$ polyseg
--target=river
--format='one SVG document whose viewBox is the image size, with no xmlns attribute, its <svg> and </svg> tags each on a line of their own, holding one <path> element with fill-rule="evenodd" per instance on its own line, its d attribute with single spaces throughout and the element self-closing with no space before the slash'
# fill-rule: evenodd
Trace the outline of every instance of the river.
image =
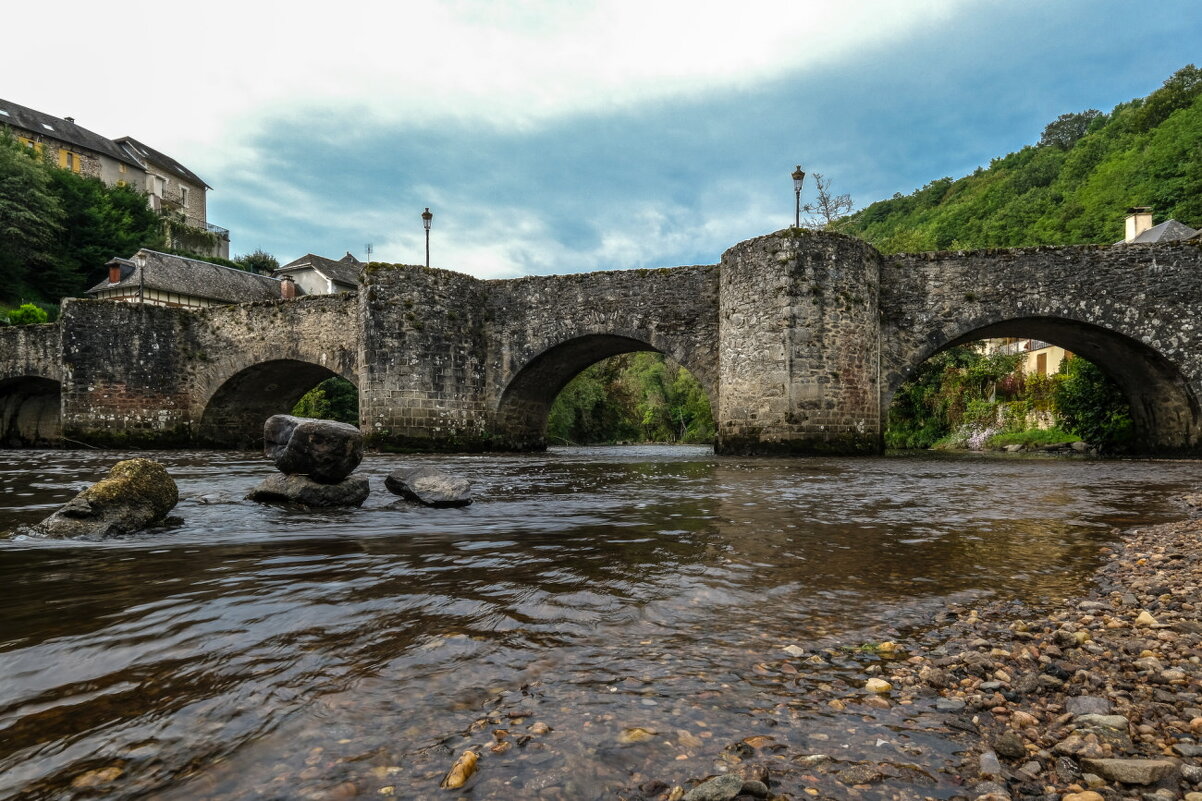
<svg viewBox="0 0 1202 801">
<path fill-rule="evenodd" d="M 954 756 L 955 744 L 906 728 L 921 707 L 836 713 L 819 707 L 814 692 L 842 686 L 852 695 L 865 665 L 853 646 L 929 618 L 950 603 L 995 596 L 1034 601 L 1073 592 L 1087 581 L 1114 529 L 1182 517 L 1172 499 L 1202 483 L 1202 463 L 912 456 L 786 460 L 718 457 L 705 447 L 560 448 L 539 455 L 369 456 L 360 469 L 374 489 L 362 510 L 308 511 L 256 505 L 240 499 L 272 466 L 253 454 L 214 452 L 138 453 L 164 462 L 182 491 L 176 526 L 101 544 L 0 539 L 0 798 L 226 799 L 369 798 L 581 799 L 655 797 L 654 781 L 680 783 L 729 769 L 739 761 L 740 740 L 858 759 L 883 743 L 933 766 Z M 0 459 L 0 530 L 37 521 L 101 474 L 123 454 L 91 451 L 5 451 Z M 403 503 L 383 489 L 383 476 L 400 465 L 437 463 L 473 480 L 476 502 L 465 509 L 425 509 Z M 468 746 L 480 752 L 479 770 L 462 791 L 439 790 L 438 783 Z M 786 665 L 789 647 L 834 649 L 824 676 Z M 926 796 L 954 794 L 954 778 L 934 769 L 914 780 Z"/>
</svg>

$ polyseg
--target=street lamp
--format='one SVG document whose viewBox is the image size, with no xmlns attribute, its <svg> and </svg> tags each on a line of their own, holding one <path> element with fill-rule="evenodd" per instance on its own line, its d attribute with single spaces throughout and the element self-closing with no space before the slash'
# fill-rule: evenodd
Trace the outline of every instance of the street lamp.
<svg viewBox="0 0 1202 801">
<path fill-rule="evenodd" d="M 793 181 L 795 193 L 795 227 L 800 228 L 800 196 L 805 173 L 799 164 L 791 175 Z"/>
<path fill-rule="evenodd" d="M 433 215 L 427 207 L 421 216 L 425 233 L 426 259 L 425 266 L 429 269 L 430 263 L 430 232 Z"/>
</svg>

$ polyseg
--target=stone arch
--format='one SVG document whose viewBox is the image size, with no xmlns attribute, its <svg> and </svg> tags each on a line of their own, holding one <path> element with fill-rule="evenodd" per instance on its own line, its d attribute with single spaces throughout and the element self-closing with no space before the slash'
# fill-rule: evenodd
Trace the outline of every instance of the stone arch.
<svg viewBox="0 0 1202 801">
<path fill-rule="evenodd" d="M 23 447 L 45 447 L 62 446 L 61 406 L 61 385 L 58 381 L 43 377 L 26 375 L 0 380 L 0 446 L 8 448 Z"/>
<path fill-rule="evenodd" d="M 1135 432 L 1135 448 L 1150 454 L 1195 451 L 1202 442 L 1202 413 L 1194 388 L 1179 367 L 1156 349 L 1134 338 L 1108 328 L 1067 318 L 1031 316 L 996 321 L 967 323 L 951 336 L 935 335 L 899 370 L 889 376 L 883 388 L 882 414 L 886 416 L 894 394 L 924 361 L 949 347 L 987 338 L 1015 337 L 1038 339 L 1064 348 L 1091 361 L 1116 382 L 1129 401 Z"/>
<path fill-rule="evenodd" d="M 503 390 L 495 413 L 494 442 L 498 448 L 517 450 L 541 450 L 546 448 L 545 431 L 550 408 L 561 391 L 576 375 L 589 366 L 609 357 L 632 352 L 660 352 L 691 371 L 706 391 L 712 410 L 716 410 L 716 397 L 707 373 L 697 370 L 667 346 L 657 347 L 639 338 L 617 334 L 584 334 L 547 347 L 514 372 Z"/>
<path fill-rule="evenodd" d="M 282 358 L 260 362 L 244 367 L 221 381 L 205 401 L 197 435 L 198 443 L 207 447 L 252 449 L 261 446 L 264 420 L 275 414 L 289 413 L 302 396 L 322 381 L 332 377 L 343 377 L 355 384 L 354 378 L 313 362 L 290 358 Z"/>
</svg>

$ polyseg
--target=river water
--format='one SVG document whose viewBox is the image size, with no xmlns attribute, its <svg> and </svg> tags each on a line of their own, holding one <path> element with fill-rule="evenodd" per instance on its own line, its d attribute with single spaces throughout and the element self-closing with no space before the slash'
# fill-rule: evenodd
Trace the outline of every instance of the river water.
<svg viewBox="0 0 1202 801">
<path fill-rule="evenodd" d="M 930 710 L 920 705 L 837 713 L 820 704 L 824 692 L 856 696 L 867 662 L 850 647 L 928 618 L 947 605 L 987 597 L 1047 599 L 1080 589 L 1119 527 L 1182 517 L 1172 498 L 1202 484 L 1202 463 L 914 457 L 785 460 L 718 457 L 701 447 L 561 448 L 541 455 L 369 456 L 360 469 L 374 489 L 362 510 L 308 511 L 256 505 L 240 499 L 272 466 L 255 455 L 218 452 L 139 453 L 163 461 L 181 488 L 180 525 L 102 544 L 0 539 L 0 798 L 228 799 L 367 798 L 581 799 L 654 797 L 661 787 L 735 768 L 753 745 L 782 762 L 778 791 L 800 792 L 802 780 L 783 768 L 793 752 L 929 765 L 909 777 L 920 794 L 944 798 L 958 791 L 954 773 L 928 767 L 954 761 L 955 745 L 909 724 Z M 37 521 L 103 473 L 122 453 L 10 450 L 0 456 L 0 530 Z M 383 489 L 383 476 L 400 465 L 437 463 L 473 480 L 477 502 L 464 509 L 425 509 L 403 503 Z M 469 746 L 480 753 L 479 769 L 462 790 L 438 789 L 447 768 Z M 825 667 L 809 670 L 782 648 L 830 649 Z"/>
</svg>

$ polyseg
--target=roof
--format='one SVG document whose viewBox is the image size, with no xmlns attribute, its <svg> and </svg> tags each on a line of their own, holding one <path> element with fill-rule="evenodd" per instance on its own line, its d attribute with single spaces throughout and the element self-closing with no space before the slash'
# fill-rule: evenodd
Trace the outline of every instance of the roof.
<svg viewBox="0 0 1202 801">
<path fill-rule="evenodd" d="M 86 291 L 91 294 L 104 290 L 120 288 L 146 288 L 204 298 L 224 303 L 241 303 L 262 300 L 278 300 L 281 296 L 280 280 L 274 278 L 207 262 L 145 249 L 140 249 L 130 260 L 114 259 L 118 264 L 127 265 L 132 262 L 133 270 L 122 269 L 122 280 L 115 283 L 102 282 Z"/>
<path fill-rule="evenodd" d="M 131 137 L 121 137 L 114 141 L 118 145 L 133 151 L 134 155 L 143 160 L 165 169 L 168 172 L 181 177 L 190 182 L 204 187 L 208 189 L 212 188 L 197 175 L 172 158 L 150 147 Z"/>
<path fill-rule="evenodd" d="M 113 141 L 63 118 L 59 118 L 0 98 L 0 125 L 5 125 L 31 132 L 39 136 L 55 139 L 88 150 L 104 155 L 143 170 L 143 164 Z"/>
<path fill-rule="evenodd" d="M 337 283 L 357 287 L 364 265 L 348 252 L 342 259 L 336 261 L 312 254 L 308 254 L 284 265 L 273 272 L 275 275 L 307 269 L 314 269 L 325 277 Z"/>
<path fill-rule="evenodd" d="M 1124 240 L 1115 244 L 1134 243 L 1151 243 L 1175 241 L 1188 239 L 1197 235 L 1199 231 L 1183 224 L 1173 218 L 1158 225 L 1151 227 L 1129 241 Z"/>
</svg>

